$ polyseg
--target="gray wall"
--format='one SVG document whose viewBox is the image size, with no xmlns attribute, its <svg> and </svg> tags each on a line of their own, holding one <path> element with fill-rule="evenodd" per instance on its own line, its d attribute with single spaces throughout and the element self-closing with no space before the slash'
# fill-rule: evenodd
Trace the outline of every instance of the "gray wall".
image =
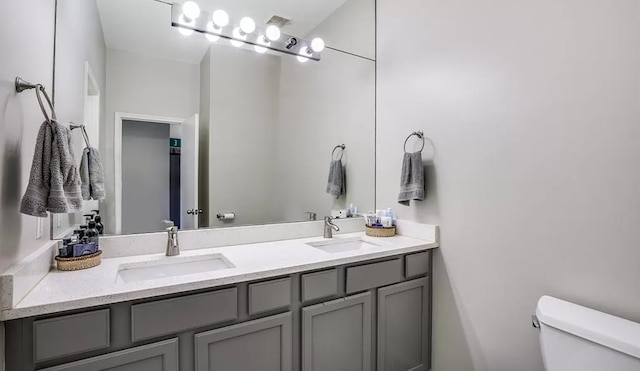
<svg viewBox="0 0 640 371">
<path fill-rule="evenodd" d="M 44 0 L 0 1 L 0 237 L 0 272 L 4 271 L 18 260 L 48 242 L 49 228 L 46 218 L 44 222 L 44 237 L 41 241 L 35 239 L 36 218 L 19 214 L 19 203 L 27 184 L 37 132 L 43 120 L 33 91 L 15 94 L 14 81 L 16 76 L 44 84 L 50 93 L 52 89 L 54 10 L 54 2 Z M 3 325 L 0 323 L 0 370 L 4 370 L 4 346 Z M 25 18 L 39 27 L 25 27 Z M 16 37 L 17 32 L 21 32 L 21 37 Z"/>
<path fill-rule="evenodd" d="M 113 196 L 115 187 L 114 176 L 114 122 L 115 112 L 121 112 L 179 118 L 188 118 L 199 111 L 199 79 L 200 69 L 198 64 L 191 64 L 155 58 L 115 50 L 107 49 L 107 82 L 106 119 L 102 129 L 101 138 L 104 138 L 103 163 L 105 171 L 107 193 Z M 115 210 L 113 197 L 104 201 L 105 227 L 107 233 L 112 233 L 115 228 Z"/>
<path fill-rule="evenodd" d="M 536 331 L 531 328 L 530 317 L 541 294 L 554 295 L 640 322 L 638 283 L 640 279 L 640 211 L 640 100 L 640 16 L 638 0 L 488 1 L 379 0 L 378 49 L 378 137 L 377 195 L 378 207 L 394 206 L 401 218 L 442 225 L 442 246 L 435 257 L 434 298 L 434 371 L 539 371 L 543 369 Z M 423 129 L 433 143 L 423 154 L 429 170 L 428 201 L 407 208 L 396 205 L 403 140 L 412 130 Z"/>
<path fill-rule="evenodd" d="M 170 153 L 169 149 L 170 125 L 144 122 L 129 121 L 125 120 L 122 127 L 122 234 L 162 231 L 165 226 L 163 220 L 170 220 Z"/>
</svg>

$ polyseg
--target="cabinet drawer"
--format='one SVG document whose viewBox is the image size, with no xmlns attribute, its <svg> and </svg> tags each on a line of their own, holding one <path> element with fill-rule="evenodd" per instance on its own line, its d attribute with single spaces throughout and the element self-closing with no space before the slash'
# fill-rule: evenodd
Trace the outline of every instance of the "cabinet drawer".
<svg viewBox="0 0 640 371">
<path fill-rule="evenodd" d="M 302 294 L 301 292 L 302 301 L 306 301 L 333 296 L 338 294 L 338 274 L 337 269 L 333 269 L 312 273 L 302 275 L 302 280 L 301 284 L 302 288 Z"/>
<path fill-rule="evenodd" d="M 109 309 L 95 311 L 35 321 L 33 325 L 34 347 L 34 358 L 37 362 L 109 347 L 110 343 L 110 313 Z"/>
<path fill-rule="evenodd" d="M 137 341 L 170 334 L 227 321 L 234 320 L 238 318 L 237 301 L 237 288 L 228 289 L 176 298 L 140 304 L 132 306 L 131 311 L 132 341 Z"/>
<path fill-rule="evenodd" d="M 405 256 L 406 268 L 406 277 L 412 277 L 429 273 L 430 261 L 430 252 L 422 252 Z"/>
<path fill-rule="evenodd" d="M 287 307 L 291 304 L 291 277 L 280 279 L 250 284 L 248 289 L 249 295 L 249 314 L 251 315 L 276 309 Z"/>
<path fill-rule="evenodd" d="M 348 267 L 346 273 L 346 292 L 351 293 L 370 289 L 383 286 L 401 281 L 403 279 L 402 262 L 400 258 L 391 260 L 352 267 Z"/>
<path fill-rule="evenodd" d="M 153 370 L 172 371 L 179 371 L 178 358 L 178 338 L 150 344 L 100 356 L 86 359 L 46 369 L 41 371 L 102 371 L 106 370 L 113 371 L 149 371 Z"/>
</svg>

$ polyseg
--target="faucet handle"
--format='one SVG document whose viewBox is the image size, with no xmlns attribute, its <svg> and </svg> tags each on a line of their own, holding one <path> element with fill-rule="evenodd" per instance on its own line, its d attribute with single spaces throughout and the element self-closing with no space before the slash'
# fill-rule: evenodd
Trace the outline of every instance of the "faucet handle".
<svg viewBox="0 0 640 371">
<path fill-rule="evenodd" d="M 167 226 L 166 225 L 166 230 L 169 232 L 173 232 L 177 231 L 177 227 L 175 225 L 173 221 L 169 220 L 163 220 L 163 224 L 164 222 Z"/>
</svg>

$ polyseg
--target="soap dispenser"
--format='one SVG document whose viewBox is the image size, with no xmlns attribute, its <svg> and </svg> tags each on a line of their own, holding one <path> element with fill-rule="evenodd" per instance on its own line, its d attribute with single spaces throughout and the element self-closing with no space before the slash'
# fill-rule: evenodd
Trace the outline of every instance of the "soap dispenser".
<svg viewBox="0 0 640 371">
<path fill-rule="evenodd" d="M 99 249 L 99 236 L 98 238 L 99 233 L 97 229 L 96 228 L 96 222 L 92 220 L 88 224 L 88 228 L 85 233 L 85 237 L 87 237 L 89 243 L 94 243 L 97 249 Z"/>
</svg>

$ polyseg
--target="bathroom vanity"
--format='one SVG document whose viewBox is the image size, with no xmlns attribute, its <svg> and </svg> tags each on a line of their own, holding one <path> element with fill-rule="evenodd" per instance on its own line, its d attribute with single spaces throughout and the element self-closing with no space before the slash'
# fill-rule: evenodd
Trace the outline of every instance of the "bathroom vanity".
<svg viewBox="0 0 640 371">
<path fill-rule="evenodd" d="M 226 371 L 249 370 L 283 371 L 390 370 L 428 370 L 430 366 L 431 273 L 432 249 L 438 246 L 435 231 L 431 240 L 410 237 L 370 238 L 359 232 L 340 234 L 332 239 L 312 237 L 183 251 L 180 257 L 166 257 L 161 254 L 137 256 L 118 256 L 117 249 L 96 269 L 69 273 L 51 271 L 13 308 L 2 312 L 6 327 L 8 370 L 205 370 Z M 185 264 L 220 258 L 228 265 L 217 270 L 162 278 L 148 278 L 154 267 L 166 268 L 167 261 Z M 80 279 L 79 287 L 63 287 Z M 142 268 L 136 275 L 123 271 Z"/>
</svg>

